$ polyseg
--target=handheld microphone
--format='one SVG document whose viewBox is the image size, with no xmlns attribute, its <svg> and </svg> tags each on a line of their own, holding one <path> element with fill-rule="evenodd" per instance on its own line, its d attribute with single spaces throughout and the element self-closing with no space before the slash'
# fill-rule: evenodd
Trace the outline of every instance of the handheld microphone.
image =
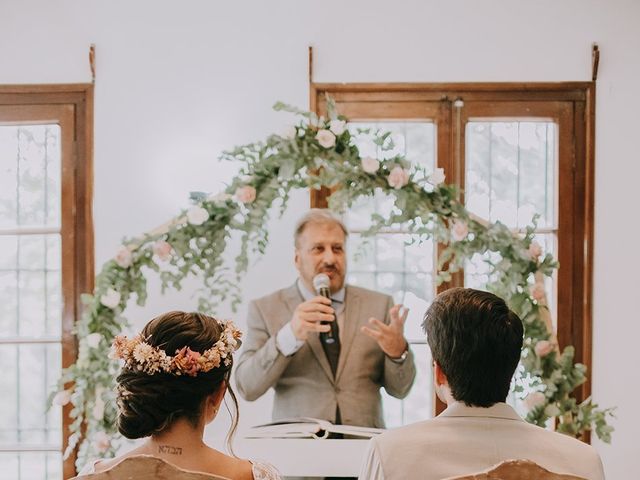
<svg viewBox="0 0 640 480">
<path fill-rule="evenodd" d="M 330 300 L 331 301 L 330 280 L 327 274 L 321 273 L 314 276 L 312 283 L 317 295 L 322 296 Z M 330 325 L 330 332 L 320 332 L 320 340 L 329 345 L 335 343 L 338 337 L 337 331 L 336 318 L 334 313 L 334 322 L 325 321 L 321 321 L 320 324 L 325 325 Z"/>
</svg>

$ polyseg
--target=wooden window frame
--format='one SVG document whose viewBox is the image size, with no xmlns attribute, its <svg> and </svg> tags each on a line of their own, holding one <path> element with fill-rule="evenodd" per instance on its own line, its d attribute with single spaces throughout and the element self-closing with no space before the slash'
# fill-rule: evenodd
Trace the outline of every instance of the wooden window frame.
<svg viewBox="0 0 640 480">
<path fill-rule="evenodd" d="M 447 181 L 464 187 L 464 143 L 458 140 L 464 135 L 465 122 L 473 113 L 462 109 L 462 118 L 455 118 L 459 111 L 454 105 L 456 99 L 462 99 L 466 106 L 479 102 L 504 106 L 510 102 L 519 105 L 528 104 L 534 115 L 550 102 L 562 104 L 555 112 L 548 112 L 548 116 L 558 121 L 557 115 L 562 116 L 562 125 L 570 127 L 571 144 L 560 144 L 558 174 L 560 180 L 558 218 L 558 259 L 562 267 L 558 270 L 558 284 L 563 288 L 558 293 L 558 315 L 557 336 L 561 349 L 570 344 L 575 347 L 575 361 L 587 365 L 587 381 L 573 392 L 578 402 L 587 398 L 591 391 L 592 353 L 592 309 L 594 201 L 595 115 L 595 82 L 560 82 L 556 83 L 437 83 L 433 84 L 413 83 L 310 83 L 310 109 L 320 115 L 326 115 L 325 94 L 334 99 L 338 110 L 354 121 L 361 120 L 399 118 L 410 119 L 409 115 L 398 115 L 398 106 L 408 105 L 407 112 L 413 111 L 422 102 L 440 106 L 432 117 L 437 124 L 437 165 L 445 169 Z M 330 190 L 311 191 L 311 207 L 326 207 Z M 462 274 L 458 274 L 445 288 L 464 284 Z M 439 400 L 436 404 L 436 413 L 441 412 L 444 406 Z"/>
<path fill-rule="evenodd" d="M 93 192 L 93 102 L 94 88 L 92 84 L 61 84 L 57 85 L 0 85 L 0 107 L 13 112 L 10 118 L 27 123 L 37 117 L 36 122 L 50 121 L 61 124 L 63 141 L 61 184 L 62 297 L 63 301 L 62 324 L 62 367 L 66 368 L 75 362 L 77 355 L 77 341 L 71 331 L 82 310 L 80 294 L 93 291 L 94 281 L 94 239 L 92 206 Z M 63 452 L 68 444 L 71 404 L 62 408 Z M 75 453 L 63 462 L 63 478 L 75 475 Z"/>
</svg>

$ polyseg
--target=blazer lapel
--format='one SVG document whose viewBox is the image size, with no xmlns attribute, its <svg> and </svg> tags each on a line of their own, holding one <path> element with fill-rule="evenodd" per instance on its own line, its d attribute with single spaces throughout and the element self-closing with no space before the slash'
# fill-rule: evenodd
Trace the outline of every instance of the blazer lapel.
<svg viewBox="0 0 640 480">
<path fill-rule="evenodd" d="M 342 329 L 340 354 L 336 374 L 336 382 L 338 381 L 345 366 L 350 349 L 358 332 L 361 312 L 360 309 L 361 298 L 355 291 L 347 286 L 345 296 L 345 312 L 344 323 Z"/>
<path fill-rule="evenodd" d="M 334 380 L 330 365 L 320 341 L 318 333 L 312 332 L 308 335 L 307 343 L 329 380 L 333 383 Z M 285 291 L 285 301 L 290 311 L 290 316 L 291 316 L 299 304 L 304 301 L 295 282 L 294 285 Z"/>
</svg>

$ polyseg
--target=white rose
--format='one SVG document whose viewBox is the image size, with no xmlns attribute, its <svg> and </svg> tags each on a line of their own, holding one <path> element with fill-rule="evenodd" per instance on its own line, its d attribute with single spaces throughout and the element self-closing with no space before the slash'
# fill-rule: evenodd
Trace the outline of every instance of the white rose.
<svg viewBox="0 0 640 480">
<path fill-rule="evenodd" d="M 125 269 L 131 266 L 133 262 L 132 254 L 130 250 L 125 246 L 121 246 L 118 251 L 114 259 L 115 261 L 120 267 Z"/>
<path fill-rule="evenodd" d="M 328 149 L 334 147 L 336 142 L 336 138 L 334 134 L 329 130 L 323 129 L 316 134 L 315 138 L 321 146 Z"/>
<path fill-rule="evenodd" d="M 187 217 L 188 223 L 196 226 L 202 224 L 209 218 L 209 214 L 206 209 L 199 206 L 194 206 L 187 211 Z"/>
<path fill-rule="evenodd" d="M 408 184 L 409 178 L 409 172 L 401 167 L 396 165 L 391 171 L 387 178 L 388 183 L 393 189 L 399 189 Z"/>
<path fill-rule="evenodd" d="M 427 181 L 433 185 L 436 186 L 444 182 L 445 178 L 444 168 L 436 168 L 432 174 L 428 177 Z"/>
<path fill-rule="evenodd" d="M 524 401 L 524 405 L 527 410 L 530 411 L 537 407 L 544 405 L 546 401 L 545 395 L 541 392 L 533 392 L 528 394 Z"/>
<path fill-rule="evenodd" d="M 337 136 L 341 135 L 346 129 L 346 121 L 336 119 L 331 121 L 329 127 L 330 130 Z"/>
<path fill-rule="evenodd" d="M 289 140 L 296 138 L 297 134 L 297 130 L 295 126 L 291 125 L 285 128 L 281 135 L 281 137 Z"/>
<path fill-rule="evenodd" d="M 71 398 L 71 390 L 63 390 L 59 392 L 53 397 L 52 402 L 54 405 L 58 405 L 62 406 L 66 405 L 70 402 Z"/>
<path fill-rule="evenodd" d="M 97 348 L 99 345 L 103 337 L 100 333 L 95 332 L 90 334 L 85 337 L 85 340 L 89 348 Z"/>
<path fill-rule="evenodd" d="M 111 309 L 115 309 L 120 303 L 121 297 L 120 293 L 113 289 L 109 288 L 106 293 L 101 296 L 100 299 L 101 304 Z"/>
<path fill-rule="evenodd" d="M 377 159 L 370 157 L 366 157 L 361 159 L 361 165 L 363 169 L 366 173 L 372 174 L 376 173 L 379 169 L 380 165 L 380 163 Z"/>
</svg>

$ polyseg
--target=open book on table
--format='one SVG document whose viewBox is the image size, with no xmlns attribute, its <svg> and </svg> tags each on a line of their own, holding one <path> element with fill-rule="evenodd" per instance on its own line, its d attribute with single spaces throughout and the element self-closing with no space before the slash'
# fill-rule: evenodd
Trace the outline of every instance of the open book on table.
<svg viewBox="0 0 640 480">
<path fill-rule="evenodd" d="M 354 437 L 370 438 L 384 432 L 384 429 L 347 425 L 337 425 L 325 420 L 307 417 L 292 418 L 283 419 L 269 423 L 252 427 L 244 438 L 310 438 L 323 439 L 328 437 L 330 433 L 342 434 Z"/>
</svg>

